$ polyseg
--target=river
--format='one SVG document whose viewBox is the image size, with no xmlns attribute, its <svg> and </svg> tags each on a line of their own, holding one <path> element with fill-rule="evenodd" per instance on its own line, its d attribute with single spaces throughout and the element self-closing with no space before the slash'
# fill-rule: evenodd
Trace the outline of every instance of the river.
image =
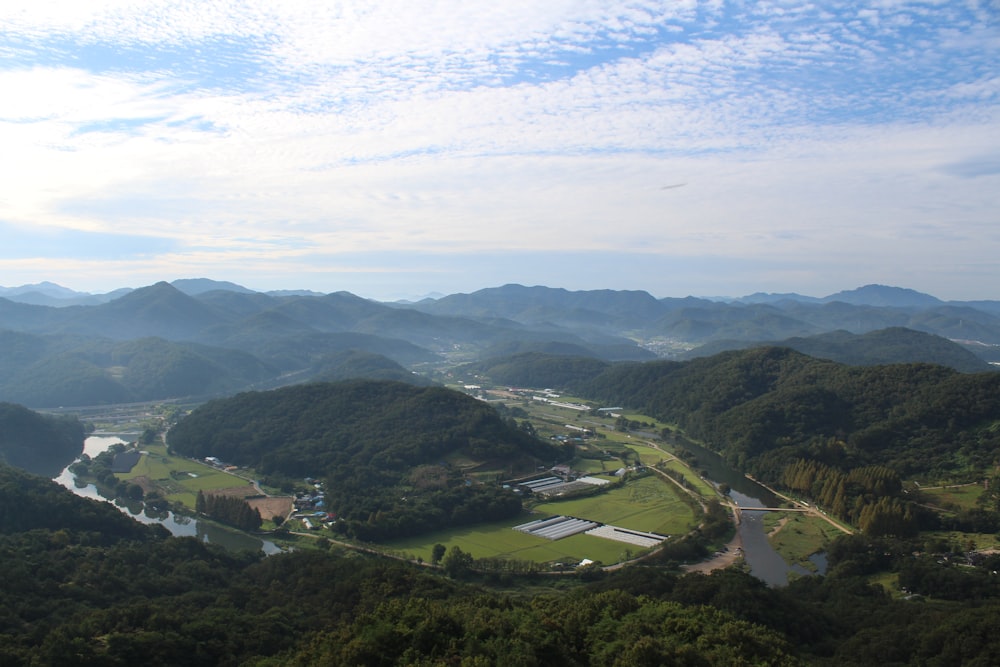
<svg viewBox="0 0 1000 667">
<path fill-rule="evenodd" d="M 750 569 L 750 573 L 771 586 L 782 586 L 787 584 L 789 574 L 794 573 L 806 575 L 813 574 L 799 565 L 789 565 L 770 545 L 763 524 L 764 512 L 744 511 L 738 531 L 744 554 L 744 559 Z M 771 491 L 732 468 L 716 453 L 686 441 L 682 446 L 698 458 L 697 468 L 705 471 L 708 479 L 717 484 L 727 483 L 731 488 L 730 497 L 741 507 L 776 507 L 782 502 Z M 826 572 L 826 554 L 817 554 L 809 558 L 821 574 Z"/>
<path fill-rule="evenodd" d="M 78 481 L 67 466 L 54 480 L 80 496 L 111 503 L 124 513 L 137 521 L 147 524 L 159 523 L 176 536 L 193 536 L 204 542 L 218 545 L 230 550 L 237 551 L 249 550 L 262 551 L 269 555 L 278 553 L 282 550 L 272 542 L 254 537 L 241 532 L 230 530 L 215 524 L 171 512 L 149 513 L 142 503 L 127 504 L 120 500 L 110 499 L 101 495 L 94 484 L 85 484 Z M 84 453 L 92 457 L 104 451 L 113 444 L 126 442 L 117 436 L 101 435 L 92 435 L 85 440 Z"/>
</svg>

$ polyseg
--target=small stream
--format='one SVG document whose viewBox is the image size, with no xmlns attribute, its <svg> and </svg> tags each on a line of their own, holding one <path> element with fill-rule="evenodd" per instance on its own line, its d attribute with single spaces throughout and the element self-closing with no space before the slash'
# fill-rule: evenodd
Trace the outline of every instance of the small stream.
<svg viewBox="0 0 1000 667">
<path fill-rule="evenodd" d="M 272 542 L 183 515 L 176 514 L 170 511 L 157 513 L 149 511 L 142 502 L 128 503 L 102 496 L 94 484 L 86 484 L 77 480 L 67 466 L 54 480 L 79 496 L 112 503 L 126 515 L 142 523 L 149 524 L 159 523 L 176 536 L 193 536 L 204 542 L 218 545 L 230 550 L 237 551 L 249 550 L 262 551 L 268 555 L 280 553 L 281 549 Z M 87 437 L 83 452 L 92 457 L 104 451 L 113 444 L 126 442 L 117 436 L 96 435 Z"/>
<path fill-rule="evenodd" d="M 751 574 L 771 586 L 787 586 L 789 573 L 808 575 L 813 574 L 798 564 L 790 565 L 775 551 L 768 541 L 763 521 L 764 512 L 744 511 L 738 531 L 742 542 L 743 554 Z M 782 502 L 771 491 L 732 468 L 716 453 L 692 443 L 683 443 L 683 447 L 695 455 L 698 460 L 698 468 L 705 471 L 709 480 L 717 484 L 727 483 L 731 489 L 730 496 L 740 507 L 776 507 Z M 826 554 L 820 553 L 809 557 L 821 575 L 826 571 Z"/>
</svg>

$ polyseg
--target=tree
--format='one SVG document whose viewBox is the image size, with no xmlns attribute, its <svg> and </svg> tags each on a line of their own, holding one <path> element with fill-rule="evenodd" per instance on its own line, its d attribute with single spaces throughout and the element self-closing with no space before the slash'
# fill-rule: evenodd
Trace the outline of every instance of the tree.
<svg viewBox="0 0 1000 667">
<path fill-rule="evenodd" d="M 446 573 L 453 578 L 458 578 L 464 575 L 471 567 L 473 560 L 472 555 L 463 551 L 457 546 L 452 546 L 443 559 L 442 566 Z"/>
<path fill-rule="evenodd" d="M 435 564 L 439 563 L 444 556 L 446 552 L 446 547 L 442 544 L 438 543 L 433 546 L 432 551 L 431 562 Z"/>
</svg>

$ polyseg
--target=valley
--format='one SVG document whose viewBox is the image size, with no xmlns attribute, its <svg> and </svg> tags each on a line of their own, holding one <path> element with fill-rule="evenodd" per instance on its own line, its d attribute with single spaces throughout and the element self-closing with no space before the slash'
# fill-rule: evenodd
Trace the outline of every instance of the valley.
<svg viewBox="0 0 1000 667">
<path fill-rule="evenodd" d="M 940 364 L 965 372 L 984 372 L 1000 357 L 1000 306 L 995 302 L 944 302 L 928 295 L 916 300 L 908 289 L 871 285 L 819 299 L 789 295 L 774 301 L 751 295 L 740 299 L 656 298 L 646 292 L 603 290 L 579 291 L 510 285 L 412 303 L 381 303 L 346 293 L 258 293 L 226 282 L 178 280 L 117 292 L 106 300 L 41 304 L 18 301 L 16 292 L 0 298 L 0 399 L 40 409 L 186 399 L 201 401 L 246 390 L 275 388 L 300 382 L 364 377 L 422 383 L 444 382 L 455 364 L 480 363 L 524 354 L 574 356 L 593 364 L 707 357 L 728 350 L 778 345 L 851 365 L 922 362 Z M 543 386 L 530 375 L 506 380 L 512 385 Z"/>
<path fill-rule="evenodd" d="M 291 496 L 274 489 L 267 495 L 252 484 L 258 475 L 250 469 L 222 471 L 220 465 L 180 458 L 168 453 L 163 444 L 143 444 L 141 457 L 130 471 L 115 475 L 120 482 L 142 486 L 147 503 L 165 502 L 172 512 L 143 509 L 134 500 L 123 505 L 131 515 L 172 522 L 174 514 L 194 516 L 198 491 L 244 497 L 264 518 L 262 529 L 269 549 L 315 547 L 326 541 L 429 563 L 435 546 L 457 547 L 472 557 L 479 568 L 526 572 L 571 572 L 577 564 L 591 562 L 607 567 L 656 554 L 657 548 L 642 547 L 581 534 L 553 541 L 515 531 L 514 526 L 541 516 L 568 515 L 634 531 L 650 532 L 675 540 L 695 529 L 709 499 L 729 500 L 680 458 L 667 451 L 657 431 L 670 431 L 669 427 L 643 415 L 611 413 L 605 410 L 580 411 L 581 399 L 557 397 L 534 401 L 545 394 L 540 390 L 480 390 L 494 400 L 516 400 L 500 406 L 503 411 L 521 411 L 540 437 L 574 441 L 575 455 L 561 464 L 559 474 L 604 476 L 614 487 L 595 495 L 565 499 L 541 496 L 527 500 L 524 514 L 507 520 L 378 543 L 356 542 L 332 531 L 334 523 L 293 517 Z M 124 436 L 178 417 L 176 405 L 115 406 L 93 416 L 92 424 L 103 432 L 118 429 Z M 822 551 L 830 538 L 813 519 L 794 517 L 821 531 L 814 538 L 798 539 L 792 548 L 774 539 L 788 565 L 810 563 L 808 557 Z M 501 471 L 484 470 L 476 461 L 456 460 L 473 478 L 488 479 Z M 726 565 L 745 556 L 741 540 L 729 543 L 736 551 L 720 563 Z M 722 548 L 728 537 L 722 535 L 706 554 Z M 637 466 L 646 473 L 631 472 L 623 479 L 614 475 Z M 244 546 L 244 542 L 230 540 L 223 531 L 221 542 Z M 784 570 L 777 568 L 773 581 L 784 581 Z M 301 483 L 294 486 L 300 493 L 311 488 Z M 621 425 L 629 423 L 643 430 L 631 431 Z M 753 563 L 756 555 L 753 548 L 746 561 Z"/>
<path fill-rule="evenodd" d="M 611 598 L 641 614 L 719 614 L 700 632 L 738 620 L 790 642 L 780 649 L 812 662 L 865 652 L 846 635 L 874 626 L 886 642 L 948 616 L 975 628 L 973 603 L 991 606 L 1000 593 L 990 578 L 1000 542 L 1000 480 L 994 468 L 1000 445 L 1000 374 L 963 364 L 953 342 L 910 330 L 812 336 L 783 345 L 737 346 L 702 356 L 657 358 L 635 339 L 579 321 L 560 327 L 512 320 L 492 328 L 484 312 L 472 318 L 363 303 L 341 294 L 326 301 L 315 294 L 262 315 L 271 297 L 203 295 L 200 324 L 241 349 L 187 340 L 89 340 L 56 332 L 9 336 L 20 347 L 10 369 L 34 354 L 62 393 L 75 386 L 87 400 L 38 412 L 13 406 L 7 416 L 34 433 L 63 430 L 139 443 L 136 450 L 91 457 L 58 477 L 63 485 L 86 498 L 114 497 L 117 514 L 150 526 L 135 528 L 19 480 L 34 507 L 52 501 L 60 508 L 26 516 L 9 509 L 10 530 L 0 541 L 40 562 L 52 556 L 94 596 L 86 553 L 117 563 L 160 562 L 160 569 L 117 584 L 123 591 L 141 587 L 167 608 L 186 608 L 189 618 L 268 595 L 259 586 L 296 592 L 280 603 L 314 611 L 312 589 L 338 596 L 363 619 L 357 626 L 325 620 L 337 632 L 375 632 L 384 613 L 397 626 L 422 622 L 424 610 L 466 609 L 461 628 L 487 604 L 529 615 L 594 603 L 595 614 L 607 614 Z M 218 304 L 240 302 L 268 324 L 251 335 L 241 320 L 219 330 L 206 325 Z M 311 647 L 269 634 L 274 651 L 307 655 L 332 637 L 324 629 Z M 208 585 L 224 598 L 192 610 L 179 600 Z M 129 293 L 138 304 L 151 294 L 185 309 L 175 287 Z M 135 599 L 106 598 L 104 610 L 78 611 L 82 615 L 134 610 Z M 346 307 L 377 318 L 339 333 Z M 115 396 L 165 398 L 122 402 L 93 400 L 101 386 Z M 273 336 L 275 323 L 286 333 L 307 319 L 318 333 Z M 379 340 L 398 316 L 408 339 Z M 857 625 L 845 608 L 887 615 Z M 337 570 L 339 580 L 317 583 L 314 571 Z M 303 628 L 302 614 L 290 613 L 280 626 Z M 540 290 L 535 298 L 594 299 Z M 16 455 L 27 450 L 20 440 L 1 443 Z M 231 646 L 242 640 L 206 623 Z M 21 633 L 17 652 L 39 643 Z M 57 445 L 37 441 L 35 459 Z M 249 368 L 268 369 L 247 385 Z M 128 326 L 134 334 L 143 327 L 140 314 Z M 396 359 L 363 347 L 375 343 Z M 911 619 L 901 632 L 891 619 Z M 20 619 L 30 612 L 13 598 Z M 103 534 L 84 527 L 107 523 Z M 112 650 L 84 642 L 100 655 Z M 481 597 L 462 608 L 464 595 Z"/>
</svg>

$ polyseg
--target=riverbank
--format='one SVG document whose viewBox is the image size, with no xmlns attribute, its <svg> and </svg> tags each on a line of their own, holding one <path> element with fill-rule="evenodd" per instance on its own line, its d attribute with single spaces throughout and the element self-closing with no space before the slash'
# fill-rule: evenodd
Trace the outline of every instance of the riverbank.
<svg viewBox="0 0 1000 667">
<path fill-rule="evenodd" d="M 727 568 L 742 562 L 743 556 L 742 539 L 738 530 L 721 551 L 716 553 L 712 558 L 694 564 L 684 565 L 680 568 L 685 572 L 696 572 L 708 574 L 714 571 Z"/>
</svg>

